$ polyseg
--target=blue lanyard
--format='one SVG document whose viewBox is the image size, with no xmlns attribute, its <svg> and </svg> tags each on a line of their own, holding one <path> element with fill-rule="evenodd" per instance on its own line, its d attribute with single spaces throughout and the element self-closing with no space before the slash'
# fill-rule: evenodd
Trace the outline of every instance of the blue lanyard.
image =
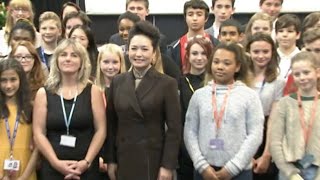
<svg viewBox="0 0 320 180">
<path fill-rule="evenodd" d="M 78 93 L 76 90 L 76 92 L 73 103 L 71 109 L 68 119 L 67 118 L 65 107 L 63 98 L 62 93 L 62 92 L 61 90 L 60 98 L 63 112 L 65 124 L 67 129 L 67 135 L 69 135 L 69 129 L 71 121 L 71 120 L 75 106 L 77 98 Z"/>
<path fill-rule="evenodd" d="M 10 143 L 10 158 L 12 158 L 13 154 L 13 148 L 15 140 L 17 133 L 19 123 L 20 115 L 21 114 L 17 113 L 15 124 L 13 132 L 12 137 L 11 136 L 10 128 L 8 120 L 8 117 L 5 118 L 5 121 L 7 136 Z"/>
<path fill-rule="evenodd" d="M 47 68 L 49 68 L 48 61 L 45 56 L 44 49 L 41 47 L 40 46 L 41 56 L 42 56 L 41 61 L 45 64 Z"/>
</svg>

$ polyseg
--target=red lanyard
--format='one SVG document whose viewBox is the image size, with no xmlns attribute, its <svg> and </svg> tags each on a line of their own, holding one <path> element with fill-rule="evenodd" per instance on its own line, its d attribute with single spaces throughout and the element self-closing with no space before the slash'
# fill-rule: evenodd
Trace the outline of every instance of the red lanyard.
<svg viewBox="0 0 320 180">
<path fill-rule="evenodd" d="M 308 142 L 312 129 L 315 118 L 316 110 L 317 110 L 318 94 L 315 95 L 313 103 L 312 110 L 309 122 L 309 126 L 308 127 L 306 126 L 304 110 L 302 106 L 302 104 L 301 95 L 299 91 L 297 93 L 298 105 L 299 107 L 300 121 L 303 131 L 304 138 L 306 147 L 307 146 Z"/>
<path fill-rule="evenodd" d="M 217 129 L 220 129 L 224 114 L 226 105 L 227 104 L 227 100 L 231 90 L 233 87 L 233 83 L 229 85 L 228 86 L 228 90 L 224 96 L 224 98 L 223 102 L 222 107 L 221 106 L 219 113 L 218 111 L 216 97 L 216 85 L 217 84 L 213 83 L 212 88 L 213 89 L 212 98 L 213 114 Z"/>
</svg>

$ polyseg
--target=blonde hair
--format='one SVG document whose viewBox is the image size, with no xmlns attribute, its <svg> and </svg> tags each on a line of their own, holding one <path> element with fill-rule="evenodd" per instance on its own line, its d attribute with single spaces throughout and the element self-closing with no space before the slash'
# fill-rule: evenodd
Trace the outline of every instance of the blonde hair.
<svg viewBox="0 0 320 180">
<path fill-rule="evenodd" d="M 52 20 L 56 22 L 55 23 L 59 30 L 60 29 L 61 31 L 62 26 L 61 21 L 58 15 L 55 13 L 51 11 L 47 11 L 43 13 L 42 13 L 39 18 L 39 29 L 41 25 L 44 21 Z"/>
<path fill-rule="evenodd" d="M 126 72 L 125 60 L 123 52 L 121 47 L 115 44 L 113 44 L 109 43 L 111 44 L 106 44 L 102 46 L 98 56 L 97 63 L 96 79 L 95 84 L 101 89 L 99 90 L 104 90 L 106 86 L 104 76 L 102 71 L 101 70 L 101 60 L 103 60 L 102 58 L 105 54 L 110 53 L 118 56 L 120 60 L 120 72 L 118 73 L 122 73 Z"/>
<path fill-rule="evenodd" d="M 60 70 L 58 64 L 58 60 L 60 55 L 66 48 L 71 47 L 72 47 L 76 54 L 80 57 L 81 65 L 77 79 L 81 84 L 86 85 L 89 81 L 89 79 L 91 71 L 91 66 L 89 57 L 85 48 L 78 42 L 72 39 L 63 39 L 56 48 L 53 54 L 50 65 L 50 71 L 49 76 L 45 84 L 48 90 L 52 92 L 56 92 L 58 89 L 60 85 L 62 78 L 61 80 L 61 75 Z"/>
<path fill-rule="evenodd" d="M 245 32 L 246 37 L 252 36 L 252 29 L 251 31 L 254 22 L 258 20 L 268 21 L 270 26 L 270 30 L 272 31 L 273 27 L 273 22 L 272 18 L 269 14 L 261 12 L 258 12 L 254 14 L 250 19 L 246 27 Z"/>
<path fill-rule="evenodd" d="M 33 25 L 34 14 L 32 4 L 30 0 L 11 0 L 8 6 L 9 8 L 8 10 L 6 19 L 6 23 L 4 27 L 5 36 L 4 36 L 6 41 L 8 41 L 9 35 L 9 34 L 15 23 L 11 15 L 13 12 L 14 8 L 21 7 L 28 9 L 29 13 L 30 13 L 30 17 L 28 19 L 32 24 Z"/>
<path fill-rule="evenodd" d="M 156 70 L 162 74 L 164 74 L 163 65 L 161 52 L 159 47 L 158 46 L 155 52 L 154 62 L 153 60 L 152 64 L 155 69 Z"/>
</svg>

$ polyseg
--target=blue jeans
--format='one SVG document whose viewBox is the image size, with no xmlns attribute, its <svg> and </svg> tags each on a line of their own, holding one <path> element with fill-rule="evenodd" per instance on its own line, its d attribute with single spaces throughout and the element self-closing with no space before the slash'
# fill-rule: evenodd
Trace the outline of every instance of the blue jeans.
<svg viewBox="0 0 320 180">
<path fill-rule="evenodd" d="M 252 174 L 252 170 L 245 170 L 243 171 L 239 174 L 236 176 L 231 179 L 233 180 L 252 180 L 253 176 Z M 194 180 L 203 180 L 202 176 L 196 171 L 194 173 Z"/>
<path fill-rule="evenodd" d="M 312 165 L 311 166 L 305 169 L 300 169 L 301 172 L 300 175 L 304 180 L 314 180 L 317 174 L 318 166 Z M 279 180 L 287 180 L 290 178 L 286 177 L 280 170 L 279 176 Z"/>
</svg>

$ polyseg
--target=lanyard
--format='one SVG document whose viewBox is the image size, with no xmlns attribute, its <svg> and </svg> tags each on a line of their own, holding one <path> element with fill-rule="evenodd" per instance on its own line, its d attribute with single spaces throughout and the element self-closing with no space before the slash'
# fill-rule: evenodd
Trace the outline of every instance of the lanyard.
<svg viewBox="0 0 320 180">
<path fill-rule="evenodd" d="M 226 105 L 227 104 L 227 100 L 231 90 L 233 87 L 233 83 L 229 85 L 228 86 L 228 90 L 224 96 L 224 98 L 222 106 L 219 113 L 218 112 L 216 97 L 216 85 L 217 84 L 213 83 L 212 88 L 213 88 L 212 99 L 213 112 L 214 120 L 215 120 L 217 129 L 220 129 L 224 114 Z"/>
<path fill-rule="evenodd" d="M 190 89 L 192 92 L 193 94 L 195 90 L 194 89 L 191 83 L 190 84 L 190 80 L 186 77 L 185 78 L 188 84 Z"/>
<path fill-rule="evenodd" d="M 77 98 L 78 93 L 77 90 L 73 101 L 73 102 L 70 113 L 68 119 L 67 118 L 65 107 L 63 98 L 62 93 L 62 92 L 61 90 L 60 98 L 63 112 L 65 124 L 67 129 L 67 135 L 69 135 L 69 128 L 71 121 L 71 120 L 75 106 Z"/>
<path fill-rule="evenodd" d="M 17 113 L 14 129 L 12 134 L 12 138 L 11 135 L 10 129 L 9 125 L 8 118 L 5 118 L 5 121 L 7 136 L 10 143 L 10 158 L 12 158 L 13 154 L 13 148 L 15 140 L 17 133 L 19 123 L 20 115 L 21 114 Z"/>
<path fill-rule="evenodd" d="M 305 142 L 305 146 L 307 146 L 308 142 L 312 129 L 315 118 L 316 110 L 317 110 L 318 94 L 315 95 L 312 107 L 311 115 L 310 117 L 309 124 L 310 125 L 306 126 L 305 121 L 305 117 L 304 110 L 302 106 L 302 102 L 300 92 L 298 91 L 297 93 L 298 99 L 299 113 L 300 117 L 300 121 L 303 131 L 304 138 Z"/>
<path fill-rule="evenodd" d="M 48 59 L 47 61 L 44 51 L 45 50 L 41 47 L 40 46 L 41 56 L 42 56 L 41 61 L 45 64 L 47 68 L 49 68 Z"/>
<path fill-rule="evenodd" d="M 262 92 L 266 83 L 265 78 L 262 83 L 262 85 L 259 91 L 260 96 Z"/>
</svg>

